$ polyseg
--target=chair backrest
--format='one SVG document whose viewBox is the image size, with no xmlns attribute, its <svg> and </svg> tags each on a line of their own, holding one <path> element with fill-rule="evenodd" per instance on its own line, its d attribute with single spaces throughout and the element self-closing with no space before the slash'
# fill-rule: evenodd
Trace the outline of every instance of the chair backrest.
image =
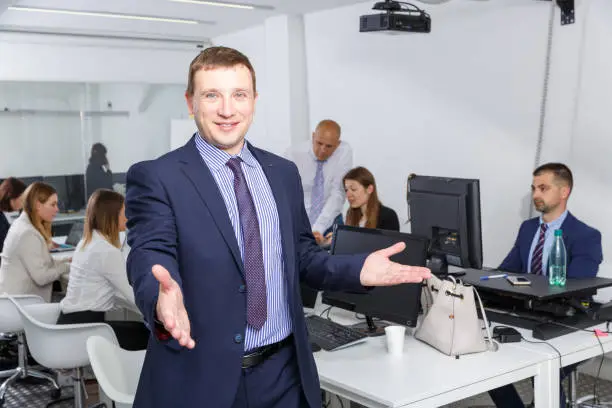
<svg viewBox="0 0 612 408">
<path fill-rule="evenodd" d="M 2 295 L 0 298 L 0 332 L 5 333 L 14 333 L 23 331 L 23 325 L 22 320 L 16 308 L 7 295 Z M 40 296 L 34 295 L 13 295 L 12 297 L 21 305 L 28 305 L 42 303 L 45 301 Z"/>
<path fill-rule="evenodd" d="M 90 365 L 86 347 L 87 338 L 95 334 L 106 338 L 112 342 L 117 343 L 117 339 L 111 327 L 104 323 L 57 325 L 56 322 L 60 312 L 59 303 L 48 303 L 36 304 L 22 307 L 13 298 L 9 297 L 17 308 L 22 319 L 29 349 L 33 357 L 43 366 L 53 369 L 71 369 Z"/>
<path fill-rule="evenodd" d="M 99 385 L 107 396 L 117 403 L 122 404 L 132 404 L 134 399 L 145 355 L 145 350 L 137 351 L 129 351 L 122 349 L 117 345 L 102 337 L 96 336 L 90 336 L 87 341 L 87 349 L 91 365 Z"/>
</svg>

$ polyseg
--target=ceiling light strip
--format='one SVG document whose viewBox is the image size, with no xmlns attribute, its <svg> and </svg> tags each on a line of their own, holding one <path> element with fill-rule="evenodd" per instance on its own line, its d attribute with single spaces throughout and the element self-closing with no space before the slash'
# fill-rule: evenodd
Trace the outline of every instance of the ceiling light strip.
<svg viewBox="0 0 612 408">
<path fill-rule="evenodd" d="M 88 11 L 81 11 L 58 9 L 39 8 L 22 6 L 9 6 L 7 10 L 18 11 L 37 12 L 44 13 L 69 15 L 86 16 L 111 18 L 159 22 L 190 24 L 200 24 L 198 23 L 213 24 L 210 22 L 206 22 L 195 20 L 147 16 L 124 14 L 100 12 Z"/>
</svg>

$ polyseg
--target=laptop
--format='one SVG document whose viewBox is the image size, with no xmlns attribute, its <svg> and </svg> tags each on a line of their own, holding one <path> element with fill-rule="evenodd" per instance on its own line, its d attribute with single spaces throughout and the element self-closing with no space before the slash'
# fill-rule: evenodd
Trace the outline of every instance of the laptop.
<svg viewBox="0 0 612 408">
<path fill-rule="evenodd" d="M 50 252 L 55 253 L 70 251 L 75 250 L 79 242 L 82 238 L 84 231 L 84 221 L 75 221 L 72 226 L 64 244 L 58 244 L 59 246 L 50 250 Z"/>
</svg>

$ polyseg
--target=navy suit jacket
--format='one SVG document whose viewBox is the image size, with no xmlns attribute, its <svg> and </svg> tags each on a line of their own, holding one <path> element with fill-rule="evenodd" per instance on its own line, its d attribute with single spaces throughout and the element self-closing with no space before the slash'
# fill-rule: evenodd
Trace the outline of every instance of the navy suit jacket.
<svg viewBox="0 0 612 408">
<path fill-rule="evenodd" d="M 152 265 L 159 264 L 164 266 L 181 287 L 196 346 L 191 350 L 180 347 L 175 340 L 164 342 L 152 336 L 149 343 L 134 403 L 135 408 L 201 407 L 231 408 L 240 381 L 246 321 L 246 295 L 239 288 L 245 284 L 243 267 L 239 249 L 224 201 L 212 175 L 199 153 L 193 137 L 186 145 L 157 159 L 132 165 L 127 174 L 126 212 L 128 219 L 128 242 L 131 248 L 127 262 L 128 276 L 134 290 L 136 302 L 148 326 L 153 327 L 159 285 L 151 273 Z M 300 292 L 300 279 L 313 288 L 339 290 L 362 290 L 359 277 L 366 255 L 350 256 L 332 256 L 316 245 L 304 206 L 302 185 L 297 168 L 292 162 L 249 145 L 251 151 L 264 170 L 277 204 L 280 226 L 287 294 L 301 383 L 310 406 L 319 408 L 321 404 L 318 377 L 307 335 Z"/>
<path fill-rule="evenodd" d="M 601 233 L 597 230 L 580 221 L 568 212 L 567 216 L 562 225 L 563 238 L 567 253 L 567 278 L 588 278 L 596 276 L 603 257 L 602 252 Z M 522 222 L 515 244 L 498 269 L 519 273 L 527 273 L 530 249 L 535 235 L 539 227 L 539 217 Z"/>
</svg>

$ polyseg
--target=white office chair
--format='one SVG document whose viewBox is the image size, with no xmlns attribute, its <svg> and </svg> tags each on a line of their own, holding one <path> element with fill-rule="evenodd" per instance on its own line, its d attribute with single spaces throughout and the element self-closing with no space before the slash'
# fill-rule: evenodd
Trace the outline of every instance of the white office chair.
<svg viewBox="0 0 612 408">
<path fill-rule="evenodd" d="M 22 307 L 13 298 L 9 296 L 17 308 L 22 318 L 30 352 L 39 363 L 48 368 L 58 370 L 73 370 L 74 408 L 83 408 L 84 400 L 84 390 L 82 372 L 82 368 L 89 365 L 89 359 L 86 347 L 87 338 L 95 335 L 103 337 L 113 343 L 118 344 L 115 334 L 111 327 L 104 323 L 78 324 L 59 325 L 55 324 L 60 313 L 59 304 L 53 303 L 36 304 Z M 52 401 L 48 406 L 60 401 Z"/>
<path fill-rule="evenodd" d="M 145 355 L 145 350 L 137 351 L 129 351 L 122 349 L 116 344 L 111 342 L 105 338 L 97 336 L 90 336 L 87 341 L 87 349 L 91 365 L 97 380 L 105 395 L 115 402 L 116 408 L 131 408 L 133 403 Z"/>
<path fill-rule="evenodd" d="M 24 328 L 22 320 L 15 306 L 7 296 L 0 296 L 0 332 L 5 334 L 12 333 L 17 335 L 18 349 L 18 364 L 17 368 L 3 371 L 0 372 L 0 377 L 10 377 L 0 385 L 0 407 L 4 405 L 5 399 L 5 395 L 8 389 L 16 380 L 25 378 L 29 376 L 47 380 L 53 384 L 54 389 L 51 395 L 52 398 L 59 398 L 61 391 L 57 381 L 53 376 L 43 372 L 29 368 L 27 364 L 27 355 L 26 340 L 24 334 Z M 16 295 L 12 297 L 22 306 L 43 303 L 44 301 L 41 297 L 34 295 Z"/>
</svg>

